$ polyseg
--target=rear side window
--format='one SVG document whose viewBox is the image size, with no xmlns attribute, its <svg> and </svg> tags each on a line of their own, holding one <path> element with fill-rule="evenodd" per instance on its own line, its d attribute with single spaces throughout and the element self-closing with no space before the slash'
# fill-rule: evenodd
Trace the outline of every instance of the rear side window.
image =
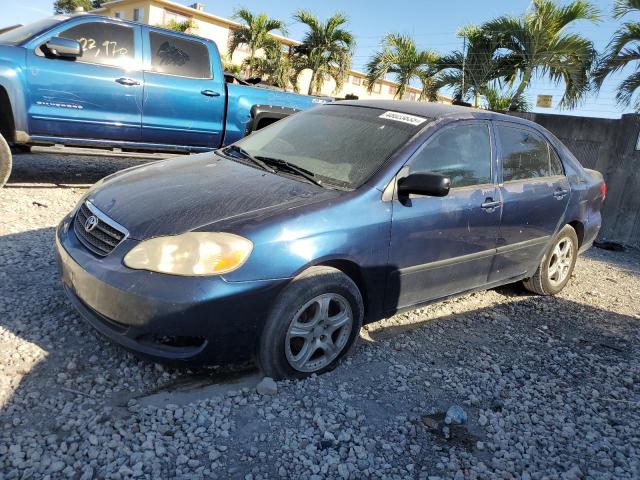
<svg viewBox="0 0 640 480">
<path fill-rule="evenodd" d="M 83 53 L 77 61 L 82 62 L 124 67 L 130 66 L 135 56 L 134 43 L 134 29 L 129 26 L 100 22 L 89 22 L 77 25 L 59 34 L 57 36 L 78 41 L 82 45 Z"/>
<path fill-rule="evenodd" d="M 468 124 L 449 127 L 435 134 L 421 151 L 410 161 L 410 173 L 427 172 L 437 173 L 450 177 L 452 187 L 461 187 L 491 183 L 491 148 L 488 124 Z"/>
<path fill-rule="evenodd" d="M 503 182 L 521 180 L 558 175 L 562 175 L 562 167 L 557 156 L 552 160 L 551 152 L 555 153 L 541 136 L 531 131 L 513 127 L 508 127 L 499 125 L 497 130 L 501 146 L 501 157 L 503 169 Z"/>
<path fill-rule="evenodd" d="M 549 144 L 550 160 L 550 175 L 564 175 L 564 172 L 561 161 L 554 149 Z"/>
<path fill-rule="evenodd" d="M 201 42 L 188 40 L 181 38 L 156 32 L 150 32 L 151 60 L 153 71 L 166 74 L 195 78 L 211 78 L 211 73 L 209 55 L 207 46 Z"/>
</svg>

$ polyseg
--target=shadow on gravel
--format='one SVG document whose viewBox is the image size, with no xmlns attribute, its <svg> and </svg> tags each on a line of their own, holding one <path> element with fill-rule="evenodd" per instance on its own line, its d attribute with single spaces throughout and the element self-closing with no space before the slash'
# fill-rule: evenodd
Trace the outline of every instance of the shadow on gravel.
<svg viewBox="0 0 640 480">
<path fill-rule="evenodd" d="M 28 428 L 40 422 L 43 435 L 51 430 L 60 398 L 87 397 L 99 403 L 123 407 L 132 398 L 152 397 L 149 403 L 174 403 L 176 396 L 166 395 L 170 391 L 181 393 L 181 403 L 198 399 L 197 388 L 205 388 L 204 395 L 213 394 L 207 388 L 213 384 L 230 383 L 234 389 L 249 386 L 256 380 L 255 371 L 244 366 L 201 372 L 173 370 L 138 359 L 95 334 L 68 303 L 61 288 L 52 248 L 54 231 L 53 227 L 0 237 L 0 327 L 16 338 L 16 351 L 0 351 L 0 363 L 6 368 L 1 374 L 22 379 L 11 387 L 14 392 L 0 407 L 0 423 L 9 428 Z M 447 341 L 442 347 L 454 353 L 457 345 L 464 344 L 466 349 L 483 348 L 503 352 L 511 347 L 498 343 L 494 337 L 497 330 L 503 332 L 517 326 L 529 343 L 525 346 L 543 355 L 548 342 L 561 342 L 578 356 L 584 351 L 597 352 L 604 358 L 633 355 L 630 339 L 637 335 L 638 319 L 559 298 L 540 297 L 522 293 L 515 287 L 501 287 L 507 299 L 488 308 L 395 326 L 371 332 L 370 336 L 374 343 L 395 337 L 401 334 L 410 335 L 412 341 L 429 343 L 430 328 L 444 329 Z M 589 376 L 577 363 L 544 367 L 568 373 L 568 380 L 587 381 Z M 356 366 L 367 361 L 361 350 L 352 361 Z M 42 354 L 26 353 L 25 343 L 31 344 Z M 522 353 L 518 344 L 513 353 L 517 356 Z"/>
<path fill-rule="evenodd" d="M 20 418 L 12 421 L 15 428 L 31 428 L 40 422 L 44 431 L 51 431 L 59 399 L 85 398 L 126 411 L 127 402 L 135 398 L 142 404 L 164 405 L 169 403 L 184 404 L 195 400 L 224 394 L 228 391 L 255 387 L 259 380 L 255 366 L 248 364 L 202 369 L 174 369 L 137 358 L 102 337 L 86 323 L 67 300 L 61 285 L 53 250 L 54 240 L 54 228 L 44 228 L 0 237 L 0 330 L 9 345 L 15 336 L 14 348 L 0 350 L 1 379 L 0 386 L 0 425 L 9 426 L 9 418 Z M 9 388 L 15 392 L 6 397 Z"/>
<path fill-rule="evenodd" d="M 106 176 L 121 170 L 144 163 L 148 164 L 149 160 L 121 157 L 84 156 L 72 155 L 56 155 L 41 153 L 20 153 L 13 156 L 13 167 L 11 176 L 5 188 L 16 188 L 15 184 L 27 183 L 76 185 L 92 184 Z M 22 184 L 19 188 L 25 188 Z"/>
</svg>

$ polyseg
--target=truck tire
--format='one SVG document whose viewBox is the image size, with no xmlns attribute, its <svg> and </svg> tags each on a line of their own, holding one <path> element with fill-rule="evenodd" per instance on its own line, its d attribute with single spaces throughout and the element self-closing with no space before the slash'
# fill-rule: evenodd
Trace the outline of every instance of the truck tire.
<svg viewBox="0 0 640 480">
<path fill-rule="evenodd" d="M 2 188 L 6 183 L 10 175 L 12 167 L 12 156 L 10 148 L 8 144 L 4 138 L 0 134 L 0 188 Z"/>
</svg>

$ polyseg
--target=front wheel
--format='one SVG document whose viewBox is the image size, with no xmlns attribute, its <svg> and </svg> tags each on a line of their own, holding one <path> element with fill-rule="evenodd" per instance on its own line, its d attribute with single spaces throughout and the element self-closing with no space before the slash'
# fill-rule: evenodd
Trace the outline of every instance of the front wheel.
<svg viewBox="0 0 640 480">
<path fill-rule="evenodd" d="M 565 287 L 569 280 L 573 271 L 577 259 L 578 247 L 578 241 L 576 232 L 570 225 L 566 225 L 557 235 L 545 254 L 534 275 L 530 278 L 523 281 L 525 288 L 535 293 L 542 295 L 554 295 L 558 293 Z"/>
<path fill-rule="evenodd" d="M 0 189 L 4 186 L 9 178 L 12 168 L 12 156 L 10 148 L 5 139 L 0 134 Z"/>
<path fill-rule="evenodd" d="M 315 373 L 319 374 L 333 369 L 344 355 L 348 352 L 358 336 L 362 324 L 364 309 L 361 293 L 353 281 L 339 270 L 329 267 L 311 267 L 293 280 L 277 299 L 264 327 L 258 346 L 257 361 L 265 375 L 278 379 L 290 377 L 301 378 Z"/>
</svg>

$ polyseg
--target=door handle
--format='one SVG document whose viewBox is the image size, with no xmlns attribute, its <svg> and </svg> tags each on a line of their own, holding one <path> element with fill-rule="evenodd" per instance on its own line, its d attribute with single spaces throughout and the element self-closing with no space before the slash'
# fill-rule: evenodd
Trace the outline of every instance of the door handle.
<svg viewBox="0 0 640 480">
<path fill-rule="evenodd" d="M 495 201 L 491 198 L 487 198 L 484 203 L 481 204 L 481 208 L 487 211 L 492 211 L 496 208 L 501 206 L 503 202 L 499 201 Z"/>
<path fill-rule="evenodd" d="M 201 94 L 205 96 L 212 97 L 216 97 L 220 96 L 220 93 L 218 92 L 213 91 L 213 90 L 206 89 L 201 91 Z"/>
<path fill-rule="evenodd" d="M 140 82 L 136 80 L 129 78 L 126 77 L 116 78 L 115 82 L 125 86 L 135 86 L 140 85 Z"/>
<path fill-rule="evenodd" d="M 569 191 L 564 189 L 558 189 L 553 194 L 556 199 L 561 200 L 569 193 Z"/>
</svg>

